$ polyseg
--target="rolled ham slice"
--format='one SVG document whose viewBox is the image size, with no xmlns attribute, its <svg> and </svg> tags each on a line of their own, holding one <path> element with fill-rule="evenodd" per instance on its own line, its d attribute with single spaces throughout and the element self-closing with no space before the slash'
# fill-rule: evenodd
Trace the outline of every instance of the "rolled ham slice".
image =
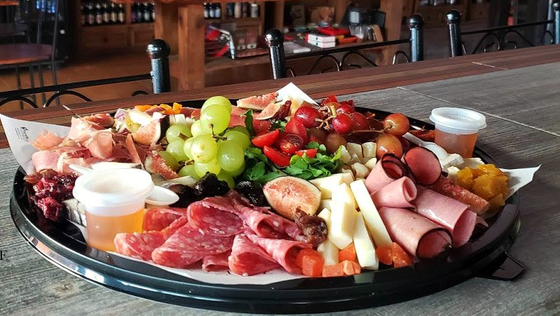
<svg viewBox="0 0 560 316">
<path fill-rule="evenodd" d="M 261 247 L 279 264 L 288 272 L 296 274 L 302 274 L 302 270 L 296 264 L 296 259 L 301 249 L 311 248 L 311 245 L 304 242 L 288 240 L 279 239 L 263 238 L 250 234 L 246 236 L 255 244 Z"/>
<path fill-rule="evenodd" d="M 403 160 L 410 170 L 411 176 L 418 184 L 425 185 L 432 185 L 439 179 L 442 173 L 441 165 L 436 155 L 432 152 L 422 147 L 413 147 L 403 156 Z"/>
<path fill-rule="evenodd" d="M 373 194 L 371 196 L 374 203 L 378 208 L 384 207 L 405 208 L 410 208 L 414 207 L 410 202 L 415 199 L 417 195 L 417 190 L 416 185 L 409 177 L 403 177 L 392 182 Z"/>
<path fill-rule="evenodd" d="M 392 239 L 396 242 L 409 253 L 420 259 L 432 258 L 442 253 L 451 246 L 452 239 L 448 232 L 443 228 L 432 222 L 424 217 L 405 209 L 383 207 L 379 209 L 379 213 Z"/>
<path fill-rule="evenodd" d="M 447 229 L 451 234 L 453 238 L 453 247 L 459 247 L 465 244 L 470 238 L 474 229 L 477 215 L 469 209 L 468 205 L 460 202 L 429 189 L 418 187 L 418 194 L 416 199 L 413 204 L 416 206 L 416 212 L 421 215 L 429 219 Z"/>
<path fill-rule="evenodd" d="M 488 211 L 489 207 L 489 202 L 477 195 L 458 185 L 454 183 L 450 180 L 442 176 L 438 180 L 438 181 L 429 187 L 431 189 L 438 193 L 439 193 L 456 200 L 469 205 L 471 210 L 472 211 L 479 215 L 482 215 Z"/>
<path fill-rule="evenodd" d="M 228 260 L 228 266 L 231 271 L 239 275 L 246 276 L 254 275 L 266 272 L 280 267 L 278 263 L 266 252 L 261 248 L 248 239 L 246 235 L 239 235 L 235 237 L 231 254 Z"/>
<path fill-rule="evenodd" d="M 407 173 L 407 169 L 403 162 L 398 158 L 391 154 L 385 154 L 377 163 L 367 177 L 365 183 L 368 190 L 371 194 L 375 193 L 390 183 L 406 175 Z"/>
</svg>

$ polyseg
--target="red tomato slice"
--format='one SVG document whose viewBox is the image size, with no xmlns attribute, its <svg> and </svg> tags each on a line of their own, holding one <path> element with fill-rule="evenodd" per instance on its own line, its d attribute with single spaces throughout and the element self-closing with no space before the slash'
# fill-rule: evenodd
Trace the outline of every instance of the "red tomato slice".
<svg viewBox="0 0 560 316">
<path fill-rule="evenodd" d="M 295 134 L 301 137 L 303 141 L 303 145 L 304 145 L 308 143 L 308 138 L 307 131 L 305 127 L 302 122 L 297 119 L 292 118 L 287 124 L 285 128 L 285 132 Z"/>
<path fill-rule="evenodd" d="M 252 143 L 257 147 L 260 148 L 274 144 L 280 133 L 280 131 L 278 130 L 272 130 L 274 131 L 266 132 L 264 133 L 256 136 L 252 139 Z"/>
<path fill-rule="evenodd" d="M 305 150 L 300 150 L 296 151 L 296 155 L 303 157 L 304 153 L 307 157 L 311 158 L 315 158 L 317 153 L 317 149 L 307 149 Z"/>
<path fill-rule="evenodd" d="M 253 128 L 255 132 L 256 135 L 258 135 L 262 133 L 267 132 L 269 131 L 272 124 L 269 120 L 259 120 L 253 119 Z"/>
<path fill-rule="evenodd" d="M 280 167 L 286 167 L 290 165 L 290 159 L 291 157 L 269 146 L 264 146 L 263 152 L 267 158 L 275 164 Z"/>
<path fill-rule="evenodd" d="M 283 152 L 287 154 L 293 155 L 297 151 L 303 147 L 303 139 L 299 135 L 290 133 L 282 132 L 276 142 L 276 146 Z"/>
</svg>

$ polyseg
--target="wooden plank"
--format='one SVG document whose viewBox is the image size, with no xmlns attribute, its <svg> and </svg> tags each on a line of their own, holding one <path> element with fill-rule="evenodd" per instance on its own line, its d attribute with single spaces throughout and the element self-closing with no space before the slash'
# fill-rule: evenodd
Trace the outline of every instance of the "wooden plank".
<svg viewBox="0 0 560 316">
<path fill-rule="evenodd" d="M 178 48 L 179 74 L 179 90 L 186 90 L 204 87 L 205 58 L 204 45 L 205 28 L 206 22 L 204 18 L 204 10 L 202 5 L 181 5 L 178 9 L 178 21 L 177 25 L 178 31 Z"/>
<path fill-rule="evenodd" d="M 155 9 L 156 17 L 154 25 L 155 38 L 165 40 L 171 48 L 171 54 L 178 54 L 178 6 L 176 2 L 170 3 L 165 3 L 158 1 L 155 4 Z"/>
<path fill-rule="evenodd" d="M 385 30 L 385 40 L 389 41 L 396 40 L 400 39 L 401 33 L 401 26 L 403 6 L 403 0 L 381 0 L 380 10 L 386 13 Z M 381 64 L 391 64 L 393 56 L 399 48 L 396 46 L 390 46 L 383 51 Z"/>
<path fill-rule="evenodd" d="M 285 1 L 278 1 L 274 3 L 274 5 L 273 26 L 277 29 L 282 31 L 284 26 L 284 15 Z"/>
</svg>

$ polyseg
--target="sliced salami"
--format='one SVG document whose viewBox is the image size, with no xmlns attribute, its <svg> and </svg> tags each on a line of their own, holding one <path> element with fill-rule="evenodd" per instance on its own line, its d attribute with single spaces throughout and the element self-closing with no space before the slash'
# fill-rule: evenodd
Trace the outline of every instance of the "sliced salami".
<svg viewBox="0 0 560 316">
<path fill-rule="evenodd" d="M 396 242 L 409 253 L 421 259 L 432 258 L 443 252 L 451 246 L 451 237 L 444 228 L 413 212 L 402 208 L 390 208 L 384 207 L 379 209 L 379 213 L 392 239 Z"/>
<path fill-rule="evenodd" d="M 302 274 L 302 270 L 296 264 L 296 259 L 301 249 L 311 248 L 311 245 L 304 242 L 288 240 L 264 238 L 251 234 L 247 236 L 252 242 L 261 247 L 279 264 L 288 272 L 296 274 Z"/>
<path fill-rule="evenodd" d="M 442 176 L 432 185 L 428 187 L 436 192 L 461 202 L 469 205 L 471 210 L 472 211 L 479 215 L 484 214 L 489 208 L 489 202 L 477 195 L 458 185 L 454 183 L 450 180 Z"/>
<path fill-rule="evenodd" d="M 471 236 L 475 226 L 477 215 L 469 209 L 468 205 L 460 202 L 429 189 L 418 187 L 418 194 L 416 199 L 413 204 L 416 206 L 416 212 L 435 222 L 448 230 L 451 234 L 453 238 L 453 247 L 458 247 L 467 243 Z"/>
<path fill-rule="evenodd" d="M 418 184 L 425 185 L 432 185 L 439 179 L 442 173 L 441 165 L 436 155 L 428 149 L 421 147 L 413 147 L 403 156 L 403 160 L 408 167 L 413 177 L 417 182 Z"/>
<path fill-rule="evenodd" d="M 201 229 L 205 234 L 221 236 L 230 236 L 238 234 L 243 231 L 243 222 L 238 215 L 212 207 L 205 207 L 203 203 L 199 202 L 195 202 L 188 206 L 188 219 L 190 226 Z"/>
<path fill-rule="evenodd" d="M 213 255 L 208 255 L 203 258 L 202 269 L 208 272 L 215 271 L 220 271 L 227 270 L 228 268 L 228 259 L 231 253 L 232 252 L 228 251 L 227 252 L 219 254 Z"/>
<path fill-rule="evenodd" d="M 373 194 L 371 196 L 374 203 L 378 208 L 384 207 L 407 208 L 415 207 L 410 202 L 416 198 L 417 194 L 417 189 L 415 184 L 409 177 L 403 177 L 387 185 Z"/>
<path fill-rule="evenodd" d="M 371 195 L 397 179 L 401 178 L 407 174 L 407 168 L 401 160 L 395 156 L 391 154 L 385 154 L 377 163 L 371 171 L 366 179 L 365 183 L 368 190 Z"/>
<path fill-rule="evenodd" d="M 143 226 L 143 231 L 149 232 L 150 231 L 160 231 L 164 229 L 170 225 L 175 221 L 183 216 L 187 215 L 187 208 L 149 208 L 145 213 L 144 217 Z"/>
<path fill-rule="evenodd" d="M 171 267 L 180 268 L 184 268 L 200 260 L 208 255 L 223 253 L 231 249 L 233 241 L 233 237 L 223 237 L 206 235 L 199 229 L 185 225 L 177 230 L 172 236 L 167 239 L 163 245 L 153 251 L 152 255 L 152 259 L 155 263 Z"/>
<path fill-rule="evenodd" d="M 246 235 L 239 235 L 235 237 L 232 249 L 231 256 L 229 257 L 228 264 L 230 271 L 236 274 L 246 276 L 254 275 L 266 272 L 280 267 L 280 265 L 266 252 L 260 247 L 256 245 L 247 238 Z"/>
<path fill-rule="evenodd" d="M 150 232 L 148 233 L 120 233 L 115 236 L 114 243 L 116 247 L 116 252 L 122 255 L 147 261 L 151 261 L 153 251 L 157 248 L 164 244 L 165 240 L 164 234 L 160 232 Z"/>
</svg>

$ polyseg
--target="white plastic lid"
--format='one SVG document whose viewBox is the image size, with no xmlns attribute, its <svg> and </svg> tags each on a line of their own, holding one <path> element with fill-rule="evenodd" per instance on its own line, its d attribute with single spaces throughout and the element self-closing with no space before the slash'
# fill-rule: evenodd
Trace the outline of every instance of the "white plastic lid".
<svg viewBox="0 0 560 316">
<path fill-rule="evenodd" d="M 475 111 L 462 108 L 442 107 L 431 110 L 432 111 L 429 119 L 434 122 L 437 129 L 443 132 L 454 134 L 473 134 L 486 127 L 486 121 L 485 116 Z"/>
<path fill-rule="evenodd" d="M 148 172 L 138 169 L 117 169 L 115 170 L 96 170 L 80 176 L 76 181 L 73 191 L 73 196 L 79 201 L 83 203 L 87 206 L 105 206 L 110 207 L 127 205 L 139 200 L 144 201 L 150 195 L 154 188 L 151 176 Z"/>
</svg>

